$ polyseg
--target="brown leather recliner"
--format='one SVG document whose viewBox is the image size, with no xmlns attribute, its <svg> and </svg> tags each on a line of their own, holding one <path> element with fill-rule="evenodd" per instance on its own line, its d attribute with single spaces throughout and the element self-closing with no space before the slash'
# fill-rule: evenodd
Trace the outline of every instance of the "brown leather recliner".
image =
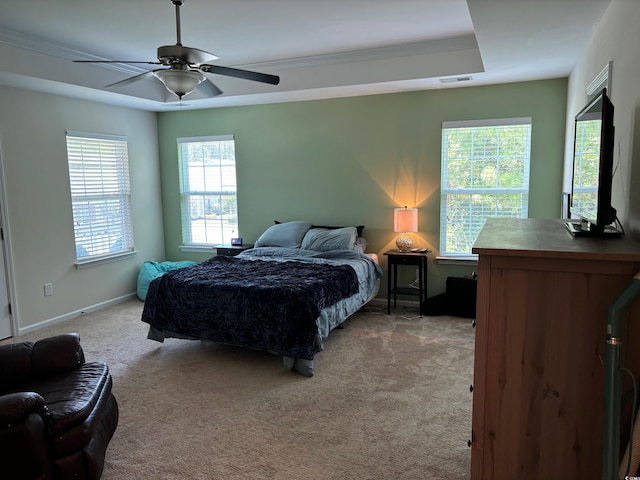
<svg viewBox="0 0 640 480">
<path fill-rule="evenodd" d="M 119 414 L 117 402 L 112 393 L 112 379 L 106 364 L 101 362 L 86 362 L 78 334 L 73 333 L 51 337 L 34 342 L 17 343 L 0 346 L 0 478 L 15 479 L 99 479 L 102 474 L 107 446 L 115 431 Z"/>
</svg>

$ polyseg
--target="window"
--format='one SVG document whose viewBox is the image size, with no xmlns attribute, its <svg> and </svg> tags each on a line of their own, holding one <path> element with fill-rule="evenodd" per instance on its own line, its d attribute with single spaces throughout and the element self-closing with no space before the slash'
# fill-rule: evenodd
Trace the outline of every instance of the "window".
<svg viewBox="0 0 640 480">
<path fill-rule="evenodd" d="M 178 156 L 180 168 L 180 183 L 183 244 L 188 246 L 207 245 L 230 243 L 230 238 L 238 236 L 237 198 L 234 137 L 224 136 L 178 138 Z"/>
<path fill-rule="evenodd" d="M 600 164 L 602 121 L 600 117 L 593 120 L 584 120 L 575 123 L 574 164 L 573 179 L 572 183 L 573 191 L 571 210 L 594 219 L 598 217 L 598 200 Z"/>
<path fill-rule="evenodd" d="M 516 118 L 465 122 L 444 122 L 442 129 L 442 149 L 440 250 L 442 256 L 470 256 L 473 244 L 488 217 L 508 217 L 527 218 L 528 211 L 531 118 Z"/>
<path fill-rule="evenodd" d="M 75 238 L 76 256 L 79 262 L 133 251 L 133 234 L 131 214 L 131 200 L 128 163 L 127 138 L 122 136 L 66 131 L 66 137 Z"/>
</svg>

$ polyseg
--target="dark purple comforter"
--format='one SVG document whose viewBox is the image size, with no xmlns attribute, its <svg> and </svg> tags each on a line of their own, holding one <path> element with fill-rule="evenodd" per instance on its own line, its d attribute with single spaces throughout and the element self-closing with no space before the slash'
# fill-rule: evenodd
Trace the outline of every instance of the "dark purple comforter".
<svg viewBox="0 0 640 480">
<path fill-rule="evenodd" d="M 358 280 L 354 269 L 347 265 L 332 265 L 291 261 L 284 262 L 217 256 L 197 265 L 167 272 L 150 283 L 142 315 L 143 321 L 158 329 L 184 336 L 267 350 L 286 356 L 311 360 L 317 351 L 315 343 L 317 330 L 316 319 L 322 309 L 358 292 Z"/>
</svg>

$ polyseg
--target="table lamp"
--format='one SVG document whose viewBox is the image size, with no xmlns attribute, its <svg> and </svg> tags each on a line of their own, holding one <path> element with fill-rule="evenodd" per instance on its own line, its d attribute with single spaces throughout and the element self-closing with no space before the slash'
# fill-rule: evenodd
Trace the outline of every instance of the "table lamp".
<svg viewBox="0 0 640 480">
<path fill-rule="evenodd" d="M 418 208 L 407 208 L 406 206 L 403 208 L 394 208 L 394 233 L 400 233 L 396 240 L 396 245 L 399 251 L 410 251 L 413 244 L 412 240 L 407 233 L 414 233 L 418 231 Z"/>
</svg>

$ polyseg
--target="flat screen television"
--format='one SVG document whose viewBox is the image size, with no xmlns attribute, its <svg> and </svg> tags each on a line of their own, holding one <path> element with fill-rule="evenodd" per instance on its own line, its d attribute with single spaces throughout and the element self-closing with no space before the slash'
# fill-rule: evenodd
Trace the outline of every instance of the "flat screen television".
<svg viewBox="0 0 640 480">
<path fill-rule="evenodd" d="M 588 236 L 618 237 L 622 234 L 612 224 L 617 220 L 615 208 L 611 204 L 612 184 L 614 156 L 614 107 L 608 96 L 605 88 L 582 109 L 575 117 L 574 153 L 573 164 L 572 187 L 570 206 L 571 217 L 579 220 L 566 222 L 566 226 L 574 236 Z"/>
</svg>

